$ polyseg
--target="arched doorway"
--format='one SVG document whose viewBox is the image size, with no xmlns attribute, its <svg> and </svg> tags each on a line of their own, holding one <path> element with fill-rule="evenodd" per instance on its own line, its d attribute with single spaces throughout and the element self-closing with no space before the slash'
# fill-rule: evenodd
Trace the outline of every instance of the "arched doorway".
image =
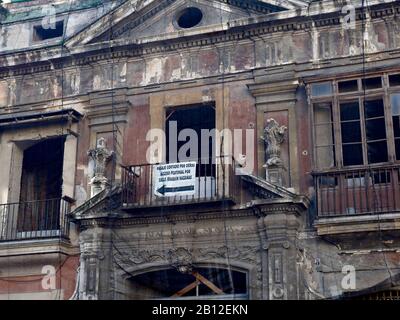
<svg viewBox="0 0 400 320">
<path fill-rule="evenodd" d="M 141 274 L 127 279 L 126 282 L 126 298 L 131 299 L 242 299 L 248 299 L 248 276 L 246 272 L 212 267 L 200 267 L 181 272 L 174 268 L 162 269 Z"/>
</svg>

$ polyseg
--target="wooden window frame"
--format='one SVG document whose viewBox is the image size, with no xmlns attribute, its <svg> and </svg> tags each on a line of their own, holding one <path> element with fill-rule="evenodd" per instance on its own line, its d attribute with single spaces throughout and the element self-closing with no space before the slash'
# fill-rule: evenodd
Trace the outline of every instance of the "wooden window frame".
<svg viewBox="0 0 400 320">
<path fill-rule="evenodd" d="M 313 158 L 313 166 L 315 171 L 327 171 L 341 169 L 346 169 L 372 167 L 377 167 L 389 164 L 400 164 L 400 160 L 396 160 L 395 143 L 390 95 L 396 93 L 400 94 L 400 85 L 390 87 L 389 79 L 389 75 L 400 74 L 400 71 L 394 72 L 380 74 L 370 74 L 364 78 L 382 77 L 382 88 L 376 89 L 363 90 L 362 76 L 336 79 L 322 79 L 318 81 L 309 83 L 307 88 L 312 132 L 313 146 L 312 150 Z M 363 164 L 343 166 L 343 148 L 341 129 L 340 108 L 340 104 L 344 102 L 356 101 L 357 100 L 359 104 L 361 131 L 361 140 L 363 156 Z M 383 103 L 385 124 L 386 128 L 386 139 L 378 139 L 386 141 L 388 153 L 388 162 L 372 163 L 368 163 L 368 144 L 366 136 L 366 120 L 364 112 L 364 101 L 372 100 L 375 99 L 382 99 Z M 319 167 L 317 159 L 316 131 L 316 127 L 314 109 L 314 104 L 330 103 L 332 106 L 333 137 L 335 152 L 334 166 L 329 168 Z M 312 91 L 311 86 L 316 83 L 332 82 L 332 94 L 328 96 L 312 96 Z M 357 80 L 358 90 L 351 92 L 339 93 L 338 87 L 338 83 L 344 81 L 349 81 L 352 80 Z"/>
</svg>

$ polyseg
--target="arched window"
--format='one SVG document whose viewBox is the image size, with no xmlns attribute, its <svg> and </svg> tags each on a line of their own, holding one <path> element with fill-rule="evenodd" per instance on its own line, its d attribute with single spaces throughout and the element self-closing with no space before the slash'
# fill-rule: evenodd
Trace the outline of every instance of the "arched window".
<svg viewBox="0 0 400 320">
<path fill-rule="evenodd" d="M 247 273 L 225 269 L 209 267 L 210 268 L 196 268 L 186 273 L 182 273 L 172 268 L 144 273 L 128 279 L 126 295 L 127 299 L 200 299 L 204 298 L 209 299 L 248 299 L 248 294 Z"/>
</svg>

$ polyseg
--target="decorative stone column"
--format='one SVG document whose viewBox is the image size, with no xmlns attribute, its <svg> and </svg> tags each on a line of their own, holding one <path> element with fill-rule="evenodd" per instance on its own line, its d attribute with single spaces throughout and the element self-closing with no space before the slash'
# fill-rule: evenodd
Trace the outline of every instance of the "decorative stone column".
<svg viewBox="0 0 400 320">
<path fill-rule="evenodd" d="M 104 138 L 100 138 L 97 142 L 96 148 L 88 151 L 88 156 L 93 159 L 94 163 L 94 171 L 93 176 L 88 184 L 91 186 L 91 198 L 97 194 L 106 188 L 108 184 L 108 180 L 105 175 L 106 164 L 111 158 L 114 154 L 114 152 L 107 149 L 106 146 L 106 142 Z"/>
<path fill-rule="evenodd" d="M 112 285 L 113 281 L 112 274 L 112 268 L 111 229 L 99 220 L 93 223 L 94 225 L 89 227 L 81 232 L 80 237 L 80 247 L 81 251 L 79 277 L 79 285 L 77 299 L 82 300 L 107 300 L 112 299 Z"/>
<path fill-rule="evenodd" d="M 281 146 L 284 141 L 285 135 L 287 128 L 284 126 L 280 126 L 275 119 L 268 119 L 267 124 L 264 130 L 264 134 L 261 138 L 265 143 L 265 152 L 267 161 L 263 167 L 266 168 L 266 180 L 274 184 L 282 185 L 282 174 L 284 169 L 283 163 L 281 157 Z"/>
<path fill-rule="evenodd" d="M 305 209 L 292 204 L 287 206 L 281 205 L 275 208 L 271 207 L 265 210 L 264 224 L 267 241 L 262 248 L 267 251 L 268 279 L 268 299 L 273 300 L 294 300 L 301 299 L 301 286 L 299 282 L 299 277 L 297 273 L 297 268 L 296 261 L 298 249 L 296 245 L 296 240 L 298 232 L 301 227 L 301 220 L 300 213 Z"/>
</svg>

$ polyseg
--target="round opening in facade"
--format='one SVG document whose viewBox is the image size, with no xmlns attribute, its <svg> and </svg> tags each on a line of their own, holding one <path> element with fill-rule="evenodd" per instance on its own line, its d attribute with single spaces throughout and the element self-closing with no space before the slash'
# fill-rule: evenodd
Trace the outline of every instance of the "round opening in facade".
<svg viewBox="0 0 400 320">
<path fill-rule="evenodd" d="M 194 27 L 199 24 L 202 20 L 203 18 L 203 14 L 201 10 L 197 8 L 193 7 L 189 7 L 180 12 L 177 19 L 177 23 L 179 27 L 187 29 L 190 28 Z"/>
</svg>

